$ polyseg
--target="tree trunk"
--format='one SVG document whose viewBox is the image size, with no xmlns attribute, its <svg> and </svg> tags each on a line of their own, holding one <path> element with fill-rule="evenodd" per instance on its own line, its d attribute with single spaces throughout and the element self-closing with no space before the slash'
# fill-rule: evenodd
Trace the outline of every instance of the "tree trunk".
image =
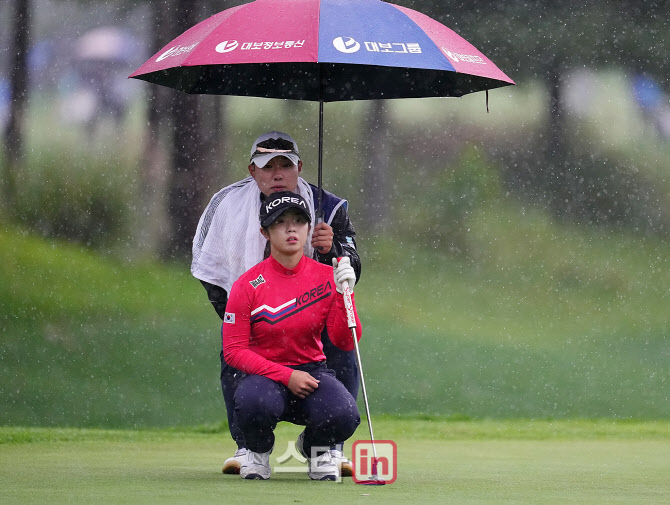
<svg viewBox="0 0 670 505">
<path fill-rule="evenodd" d="M 573 212 L 573 204 L 577 189 L 575 185 L 576 178 L 571 168 L 566 127 L 566 114 L 562 92 L 563 74 L 565 70 L 561 57 L 555 56 L 549 60 L 546 74 L 550 100 L 545 149 L 545 167 L 538 167 L 540 186 L 547 194 L 550 206 L 558 216 L 566 216 Z"/>
<path fill-rule="evenodd" d="M 367 131 L 369 131 L 366 161 L 369 165 L 363 167 L 363 190 L 364 228 L 377 234 L 385 231 L 389 222 L 389 207 L 387 203 L 387 198 L 389 174 L 390 148 L 389 129 L 386 117 L 384 100 L 373 100 L 371 104 L 371 109 Z"/>
<path fill-rule="evenodd" d="M 192 241 L 202 209 L 201 203 L 208 185 L 208 171 L 203 154 L 206 148 L 206 135 L 213 135 L 217 132 L 203 132 L 202 126 L 200 100 L 198 96 L 175 91 L 171 110 L 173 123 L 172 169 L 168 192 L 168 213 L 170 218 L 171 232 L 163 254 L 167 258 L 187 258 L 191 251 Z M 201 20 L 201 0 L 177 0 L 176 11 L 179 15 L 174 32 L 180 34 Z"/>
<path fill-rule="evenodd" d="M 169 136 L 171 118 L 169 113 L 170 95 L 174 93 L 164 87 L 148 84 L 146 88 L 147 104 L 147 123 L 142 169 L 140 214 L 137 227 L 138 238 L 137 243 L 140 253 L 152 256 L 160 252 L 164 238 L 169 230 L 166 201 L 166 196 L 170 161 Z M 158 2 L 149 2 L 150 17 L 153 21 L 151 48 L 152 55 L 169 42 L 173 34 L 169 32 L 170 20 L 164 5 Z"/>
<path fill-rule="evenodd" d="M 211 194 L 221 188 L 212 188 L 211 184 L 215 179 L 220 180 L 222 169 L 222 155 L 225 145 L 222 133 L 223 119 L 223 103 L 224 97 L 213 95 L 201 95 L 199 99 L 200 116 L 201 122 L 202 161 L 203 171 L 199 198 L 202 200 L 193 202 L 200 215 Z"/>
<path fill-rule="evenodd" d="M 168 207 L 172 228 L 171 238 L 168 251 L 166 253 L 168 257 L 183 258 L 187 257 L 191 250 L 191 245 L 201 211 L 201 202 L 207 186 L 206 177 L 207 172 L 204 161 L 205 144 L 201 127 L 201 113 L 198 96 L 180 94 L 174 98 L 173 117 L 174 124 L 172 154 L 173 165 L 168 200 Z"/>
<path fill-rule="evenodd" d="M 15 0 L 12 23 L 14 33 L 10 40 L 11 68 L 11 80 L 10 87 L 11 99 L 8 122 L 4 134 L 4 138 L 6 157 L 5 170 L 2 182 L 3 199 L 8 210 L 12 208 L 16 198 L 16 175 L 20 170 L 24 162 L 24 119 L 29 90 L 27 59 L 30 22 L 29 23 L 30 7 L 30 0 Z"/>
</svg>

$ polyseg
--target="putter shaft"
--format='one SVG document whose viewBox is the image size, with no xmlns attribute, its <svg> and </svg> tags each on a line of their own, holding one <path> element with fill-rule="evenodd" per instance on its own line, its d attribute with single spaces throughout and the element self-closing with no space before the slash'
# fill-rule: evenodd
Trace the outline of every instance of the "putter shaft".
<svg viewBox="0 0 670 505">
<path fill-rule="evenodd" d="M 367 420 L 372 444 L 373 454 L 375 461 L 377 460 L 377 456 L 371 418 L 366 389 L 360 353 L 356 331 L 355 327 L 351 328 L 353 340 L 354 339 L 357 362 L 359 369 L 362 390 L 363 394 Z"/>
</svg>

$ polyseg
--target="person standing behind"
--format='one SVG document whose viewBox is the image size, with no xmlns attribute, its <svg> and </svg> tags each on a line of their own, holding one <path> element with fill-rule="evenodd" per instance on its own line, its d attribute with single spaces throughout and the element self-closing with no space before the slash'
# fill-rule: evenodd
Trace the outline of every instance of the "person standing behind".
<svg viewBox="0 0 670 505">
<path fill-rule="evenodd" d="M 315 212 L 319 205 L 319 192 L 317 187 L 306 182 L 300 175 L 303 165 L 296 142 L 289 134 L 273 131 L 259 136 L 252 145 L 248 167 L 249 177 L 225 187 L 214 195 L 200 218 L 193 243 L 192 275 L 201 281 L 217 314 L 223 320 L 229 293 L 233 283 L 245 272 L 269 255 L 268 242 L 260 233 L 258 225 L 258 208 L 261 202 L 273 194 L 282 191 L 289 191 L 300 194 L 306 200 L 313 223 L 317 222 Z M 361 272 L 361 262 L 356 247 L 356 234 L 347 212 L 349 202 L 323 190 L 322 208 L 324 221 L 316 224 L 312 227 L 305 245 L 305 255 L 329 266 L 334 258 L 348 257 L 358 280 Z M 234 407 L 235 376 L 238 371 L 226 363 L 222 351 L 221 356 L 221 384 L 231 435 L 238 447 L 234 456 L 224 462 L 223 473 L 238 473 L 247 450 L 242 434 L 235 420 Z M 359 383 L 358 371 L 354 352 L 341 350 L 332 344 L 325 330 L 322 339 L 328 366 L 353 397 L 357 398 Z M 341 467 L 343 476 L 352 476 L 351 462 L 344 457 L 342 442 L 333 447 L 332 455 Z"/>
<path fill-rule="evenodd" d="M 274 446 L 274 429 L 279 421 L 287 421 L 306 426 L 296 441 L 297 450 L 309 461 L 308 474 L 312 480 L 338 480 L 340 476 L 338 465 L 333 461 L 329 446 L 352 435 L 361 421 L 355 400 L 327 366 L 321 340 L 322 329 L 327 328 L 333 343 L 343 350 L 353 350 L 354 344 L 348 325 L 343 298 L 343 281 L 353 285 L 356 277 L 348 258 L 334 259 L 332 268 L 305 257 L 303 248 L 311 227 L 311 219 L 305 199 L 292 192 L 278 192 L 269 197 L 261 204 L 260 217 L 261 231 L 271 244 L 271 256 L 242 275 L 232 286 L 222 328 L 222 345 L 226 362 L 240 371 L 235 380 L 235 413 L 247 450 L 241 465 L 240 476 L 246 479 L 269 479 L 271 474 L 269 458 Z M 358 316 L 354 310 L 359 338 L 362 333 Z"/>
</svg>

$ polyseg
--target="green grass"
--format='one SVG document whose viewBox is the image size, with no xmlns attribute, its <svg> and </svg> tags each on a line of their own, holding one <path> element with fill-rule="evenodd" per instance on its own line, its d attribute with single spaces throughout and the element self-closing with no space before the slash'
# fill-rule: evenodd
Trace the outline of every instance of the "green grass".
<svg viewBox="0 0 670 505">
<path fill-rule="evenodd" d="M 3 407 L 0 416 L 1 424 L 97 426 L 174 425 L 217 420 L 221 415 L 217 377 L 220 320 L 207 304 L 203 289 L 190 275 L 187 268 L 129 264 L 99 256 L 83 248 L 55 241 L 47 241 L 13 232 L 1 231 L 0 236 L 0 308 L 0 326 L 4 334 L 0 360 L 0 395 Z"/>
<path fill-rule="evenodd" d="M 386 266 L 375 271 L 366 270 L 357 293 L 358 307 L 365 307 L 364 342 L 372 400 L 378 410 L 397 412 L 507 417 L 668 417 L 670 334 L 668 246 L 665 242 L 604 230 L 578 231 L 573 227 L 553 224 L 535 210 L 516 214 L 503 206 L 493 209 L 481 209 L 473 219 L 469 239 L 477 256 L 463 260 L 408 244 L 375 244 L 380 252 L 373 260 Z"/>
<path fill-rule="evenodd" d="M 423 420 L 415 418 L 394 419 L 382 417 L 375 419 L 375 430 L 380 439 L 392 438 L 398 445 L 398 480 L 384 487 L 357 486 L 348 478 L 340 484 L 311 482 L 304 473 L 275 473 L 269 482 L 245 481 L 236 476 L 224 476 L 219 472 L 223 460 L 234 449 L 227 435 L 205 429 L 128 431 L 25 428 L 0 428 L 0 482 L 6 502 L 16 504 L 47 502 L 53 504 L 99 503 L 132 504 L 209 503 L 232 500 L 284 504 L 344 501 L 348 503 L 496 503 L 665 504 L 670 491 L 670 425 L 666 422 L 567 421 L 454 421 L 438 418 Z M 300 429 L 283 423 L 277 429 L 276 449 L 270 461 L 273 466 Z M 361 426 L 353 439 L 366 437 L 367 427 Z"/>
<path fill-rule="evenodd" d="M 484 138 L 486 146 L 526 145 L 544 123 L 546 95 L 540 86 L 522 86 L 492 92 L 491 114 L 485 114 L 483 96 L 387 102 L 390 123 L 397 233 L 381 238 L 362 232 L 358 240 L 365 266 L 355 293 L 364 328 L 362 352 L 377 437 L 398 443 L 399 478 L 392 486 L 374 487 L 310 482 L 304 474 L 276 474 L 270 482 L 248 482 L 219 473 L 224 459 L 232 454 L 218 382 L 219 321 L 186 265 L 161 265 L 111 258 L 62 241 L 40 238 L 0 224 L 0 490 L 6 503 L 190 503 L 247 502 L 296 503 L 340 500 L 353 503 L 661 504 L 670 497 L 670 315 L 670 243 L 612 228 L 589 228 L 556 224 L 540 210 L 524 207 L 501 195 L 487 195 L 465 207 L 441 205 L 460 191 L 487 189 L 485 156 L 458 161 L 461 143 Z M 314 104 L 244 98 L 225 101 L 229 125 L 219 179 L 239 180 L 249 139 L 269 127 L 289 131 L 300 123 L 305 131 L 296 133 L 305 160 L 316 160 L 317 112 Z M 114 159 L 132 175 L 141 149 L 141 114 L 134 108 L 132 128 L 88 143 L 72 129 L 54 128 L 38 104 L 28 145 L 37 168 L 28 179 L 47 186 L 54 170 L 65 180 L 92 173 L 56 170 L 48 152 L 83 153 L 104 157 L 102 175 Z M 361 175 L 370 155 L 354 132 L 364 127 L 370 102 L 327 105 L 325 130 L 325 187 L 350 198 L 354 222 L 362 208 Z M 624 122 L 609 93 L 601 93 L 598 118 L 579 130 L 594 146 L 630 160 L 661 189 L 667 187 L 667 147 L 647 136 L 627 100 Z M 441 219 L 432 212 L 437 200 L 443 213 L 465 212 L 458 244 L 468 253 L 456 256 L 431 235 Z M 283 424 L 277 430 L 276 458 L 295 437 L 300 428 Z M 414 178 L 437 180 L 431 187 L 414 187 Z M 306 163 L 304 176 L 315 181 L 315 163 Z M 100 191 L 113 191 L 115 179 L 104 179 Z M 112 249 L 125 255 L 133 245 L 118 243 Z M 367 439 L 365 423 L 353 438 Z M 613 75 L 611 82 L 621 89 L 624 81 Z M 453 224 L 454 215 L 445 215 L 446 229 Z"/>
<path fill-rule="evenodd" d="M 467 238 L 476 254 L 461 258 L 405 241 L 379 240 L 360 241 L 364 260 L 363 277 L 355 292 L 363 323 L 362 354 L 373 413 L 463 416 L 474 418 L 595 418 L 670 419 L 669 387 L 670 323 L 668 318 L 670 246 L 659 240 L 602 230 L 586 231 L 551 223 L 541 212 L 501 205 L 495 209 L 481 208 L 471 216 L 471 231 Z M 104 427 L 180 426 L 220 422 L 224 415 L 218 382 L 219 322 L 198 282 L 189 275 L 187 266 L 126 263 L 90 252 L 82 247 L 42 239 L 7 229 L 0 232 L 0 328 L 4 336 L 0 350 L 0 425 Z"/>
</svg>

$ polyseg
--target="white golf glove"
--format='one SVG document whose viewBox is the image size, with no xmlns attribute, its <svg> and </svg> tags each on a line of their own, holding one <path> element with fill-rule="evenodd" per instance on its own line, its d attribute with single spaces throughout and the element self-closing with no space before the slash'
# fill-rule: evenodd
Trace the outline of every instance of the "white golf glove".
<svg viewBox="0 0 670 505">
<path fill-rule="evenodd" d="M 343 293 L 343 289 L 342 282 L 347 281 L 350 290 L 353 294 L 354 285 L 356 281 L 356 276 L 353 268 L 350 263 L 350 259 L 347 257 L 341 257 L 338 263 L 338 258 L 333 258 L 334 278 L 336 285 L 336 291 L 339 293 Z"/>
</svg>

